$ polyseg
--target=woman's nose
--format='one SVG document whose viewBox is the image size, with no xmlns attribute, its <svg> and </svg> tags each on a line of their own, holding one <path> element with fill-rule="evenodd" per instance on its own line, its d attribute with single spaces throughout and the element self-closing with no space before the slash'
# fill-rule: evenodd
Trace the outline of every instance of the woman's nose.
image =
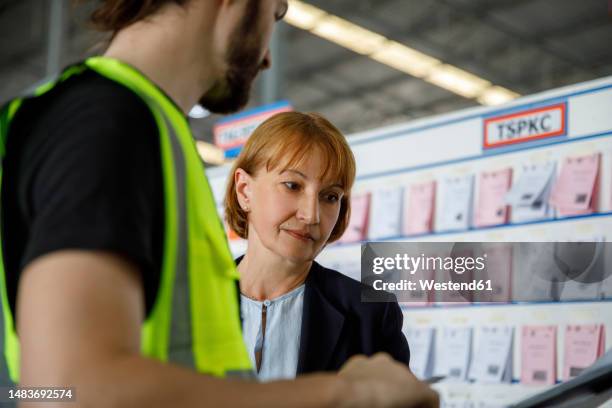
<svg viewBox="0 0 612 408">
<path fill-rule="evenodd" d="M 297 214 L 297 219 L 307 224 L 319 224 L 319 201 L 317 197 L 304 196 L 300 201 L 300 202 Z"/>
</svg>

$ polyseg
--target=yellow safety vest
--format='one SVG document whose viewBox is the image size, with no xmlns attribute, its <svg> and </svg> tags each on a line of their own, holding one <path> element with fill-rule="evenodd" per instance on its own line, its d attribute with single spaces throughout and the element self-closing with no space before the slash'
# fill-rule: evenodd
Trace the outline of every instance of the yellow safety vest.
<svg viewBox="0 0 612 408">
<path fill-rule="evenodd" d="M 64 71 L 57 80 L 39 88 L 34 97 L 42 95 L 64 80 L 89 69 L 130 89 L 144 101 L 152 113 L 159 130 L 164 185 L 165 217 L 164 250 L 160 284 L 154 305 L 142 328 L 142 355 L 162 361 L 169 361 L 194 368 L 199 372 L 219 376 L 236 376 L 249 377 L 252 373 L 251 363 L 241 333 L 236 282 L 238 276 L 205 172 L 203 164 L 200 159 L 186 118 L 159 88 L 133 67 L 114 59 L 103 57 L 93 57 Z M 19 342 L 15 329 L 13 315 L 8 303 L 4 263 L 0 257 L 0 291 L 2 306 L 4 355 L 6 359 L 5 368 L 13 382 L 19 382 Z M 0 154 L 3 159 L 11 122 L 24 99 L 15 99 L 0 109 Z M 0 184 L 3 175 L 0 168 Z"/>
</svg>

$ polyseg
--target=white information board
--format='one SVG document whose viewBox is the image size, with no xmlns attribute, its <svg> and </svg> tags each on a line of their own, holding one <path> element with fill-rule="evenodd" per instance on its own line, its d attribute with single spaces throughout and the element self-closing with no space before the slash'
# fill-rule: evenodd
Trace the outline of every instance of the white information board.
<svg viewBox="0 0 612 408">
<path fill-rule="evenodd" d="M 612 241 L 612 76 L 593 81 L 522 98 L 500 107 L 479 107 L 366 132 L 348 137 L 357 161 L 357 178 L 353 193 L 389 191 L 434 181 L 439 186 L 448 177 L 463 178 L 473 175 L 476 181 L 482 173 L 511 170 L 513 184 L 528 169 L 553 167 L 557 182 L 565 164 L 582 165 L 582 157 L 597 162 L 597 177 L 584 202 L 559 212 L 553 208 L 541 208 L 518 217 L 508 216 L 506 221 L 497 225 L 475 226 L 471 220 L 458 230 L 447 231 L 436 229 L 434 220 L 431 231 L 412 236 L 397 235 L 383 238 L 388 241 L 454 242 L 459 241 L 505 242 L 524 241 Z M 490 326 L 513 327 L 511 381 L 502 384 L 466 383 L 448 382 L 436 386 L 447 401 L 471 401 L 475 407 L 485 403 L 494 406 L 505 406 L 548 387 L 521 384 L 521 327 L 552 325 L 557 327 L 556 349 L 557 381 L 562 381 L 564 340 L 563 333 L 568 325 L 600 324 L 604 326 L 605 350 L 612 348 L 612 301 L 600 300 L 566 302 L 511 303 L 500 305 L 467 305 L 452 307 L 433 304 L 428 306 L 403 306 L 405 329 L 434 328 L 438 333 L 436 339 L 441 340 L 443 328 L 472 327 L 474 351 L 479 345 L 479 329 Z M 359 278 L 360 243 L 329 245 L 317 259 L 322 264 L 339 270 L 354 278 Z M 227 166 L 213 169 L 207 172 L 220 207 L 229 170 Z M 560 192 L 572 191 L 573 178 L 564 176 Z M 231 247 L 236 256 L 244 251 L 244 241 L 231 241 Z M 537 194 L 550 194 L 551 186 L 546 178 Z M 612 296 L 612 278 L 608 278 L 602 285 L 608 296 Z M 436 193 L 435 208 L 446 208 L 442 197 Z M 480 183 L 475 182 L 473 204 L 478 202 Z M 401 224 L 406 213 L 398 212 L 397 222 Z M 584 194 L 578 194 L 577 201 L 584 200 Z M 385 233 L 394 229 L 386 227 Z"/>
</svg>

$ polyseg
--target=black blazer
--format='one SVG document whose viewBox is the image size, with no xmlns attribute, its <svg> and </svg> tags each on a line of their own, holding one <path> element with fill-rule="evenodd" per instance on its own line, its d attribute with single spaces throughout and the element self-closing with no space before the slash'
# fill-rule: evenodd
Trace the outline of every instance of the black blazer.
<svg viewBox="0 0 612 408">
<path fill-rule="evenodd" d="M 371 355 L 380 352 L 387 352 L 396 360 L 408 365 L 410 357 L 409 348 L 405 337 L 402 332 L 403 315 L 396 301 L 384 303 L 361 303 L 362 284 L 334 270 L 328 269 L 314 262 L 305 283 L 303 312 L 297 371 L 297 375 L 319 371 L 336 371 L 352 356 L 359 354 Z M 236 260 L 238 264 L 242 257 Z"/>
<path fill-rule="evenodd" d="M 362 284 L 334 270 L 328 269 L 314 262 L 305 283 L 304 299 L 300 345 L 297 371 L 297 375 L 318 371 L 336 371 L 352 356 L 358 354 L 372 355 L 378 352 L 387 352 L 397 361 L 409 365 L 410 353 L 406 339 L 402 332 L 403 315 L 397 302 L 373 303 L 361 302 L 361 294 Z"/>
</svg>

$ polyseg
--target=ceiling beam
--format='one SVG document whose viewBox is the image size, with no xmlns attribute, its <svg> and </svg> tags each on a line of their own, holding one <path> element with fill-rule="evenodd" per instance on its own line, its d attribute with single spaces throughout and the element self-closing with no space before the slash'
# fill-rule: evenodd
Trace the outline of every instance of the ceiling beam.
<svg viewBox="0 0 612 408">
<path fill-rule="evenodd" d="M 394 27 L 390 28 L 388 23 L 373 15 L 369 16 L 369 21 L 373 22 L 380 32 L 391 38 L 401 38 L 414 37 L 415 41 L 423 43 L 434 56 L 469 70 L 475 71 L 493 82 L 523 91 L 531 87 L 531 85 L 537 83 L 540 78 L 535 78 L 525 87 L 524 77 L 518 76 L 507 77 L 481 67 L 487 67 L 491 57 L 503 54 L 509 47 L 492 47 L 479 55 L 472 53 L 457 53 L 451 48 L 433 44 L 423 38 L 427 32 L 439 28 L 448 23 L 448 19 L 442 17 L 439 7 L 435 12 L 421 19 L 407 30 Z M 578 70 L 590 71 L 590 67 L 585 67 L 583 62 L 559 52 L 552 46 L 545 44 L 545 41 L 517 32 L 502 21 L 492 16 L 492 12 L 513 7 L 518 7 L 530 0 L 514 0 L 489 3 L 485 7 L 483 2 L 477 7 L 458 6 L 447 0 L 436 0 L 444 6 L 447 13 L 459 13 L 472 22 L 484 24 L 506 35 L 515 47 L 535 48 L 539 51 L 558 59 Z M 359 54 L 351 53 L 351 57 L 339 54 L 315 63 L 306 65 L 287 73 L 289 78 L 307 79 L 319 73 L 324 69 L 330 71 L 345 63 L 356 59 L 365 57 Z M 519 68 L 518 72 L 524 71 Z M 483 17 L 484 21 L 478 19 Z"/>
<path fill-rule="evenodd" d="M 414 37 L 412 36 L 421 37 L 427 32 L 439 29 L 448 24 L 448 19 L 442 17 L 440 10 L 434 7 L 431 11 L 426 7 L 422 7 L 423 14 L 407 27 L 393 27 L 382 21 L 377 28 L 381 29 L 380 33 L 392 39 Z M 323 66 L 327 68 L 334 68 L 347 61 L 347 57 L 343 55 L 334 55 L 324 61 L 306 65 L 302 65 L 299 69 L 288 72 L 288 76 L 302 78 L 315 71 L 319 71 Z M 318 6 L 327 11 L 345 18 L 355 14 L 355 8 L 340 7 L 335 2 L 315 1 L 310 3 Z M 530 2 L 533 0 L 496 0 L 493 2 L 481 1 L 481 5 L 488 4 L 485 9 L 490 12 L 511 7 L 515 7 L 524 3 Z M 379 0 L 374 3 L 378 3 L 378 8 L 383 7 L 380 4 L 390 3 L 397 0 Z M 350 59 L 361 58 L 365 58 L 364 56 L 354 53 L 350 53 Z M 302 32 L 301 30 L 292 27 L 293 30 Z M 445 11 L 448 13 L 448 7 Z"/>
<path fill-rule="evenodd" d="M 552 55 L 561 60 L 578 68 L 583 68 L 580 60 L 577 59 L 558 47 L 550 43 L 544 38 L 539 38 L 533 35 L 523 33 L 510 26 L 506 21 L 498 17 L 492 15 L 489 11 L 476 9 L 472 7 L 461 4 L 448 0 L 436 0 L 441 4 L 461 14 L 475 18 L 480 22 L 499 32 L 505 34 L 511 39 L 517 39 L 522 42 L 536 48 L 545 53 Z"/>
<path fill-rule="evenodd" d="M 402 73 L 398 73 L 389 77 L 376 81 L 353 87 L 346 91 L 330 91 L 329 87 L 317 87 L 322 91 L 329 95 L 309 103 L 308 109 L 322 110 L 327 106 L 334 104 L 337 100 L 358 100 L 373 91 L 380 91 L 381 88 L 386 88 L 394 86 L 407 81 L 422 81 Z M 395 95 L 385 94 L 395 106 L 405 106 L 408 101 Z M 450 93 L 454 99 L 461 99 L 459 95 L 452 94 L 448 91 L 443 91 Z"/>
</svg>

